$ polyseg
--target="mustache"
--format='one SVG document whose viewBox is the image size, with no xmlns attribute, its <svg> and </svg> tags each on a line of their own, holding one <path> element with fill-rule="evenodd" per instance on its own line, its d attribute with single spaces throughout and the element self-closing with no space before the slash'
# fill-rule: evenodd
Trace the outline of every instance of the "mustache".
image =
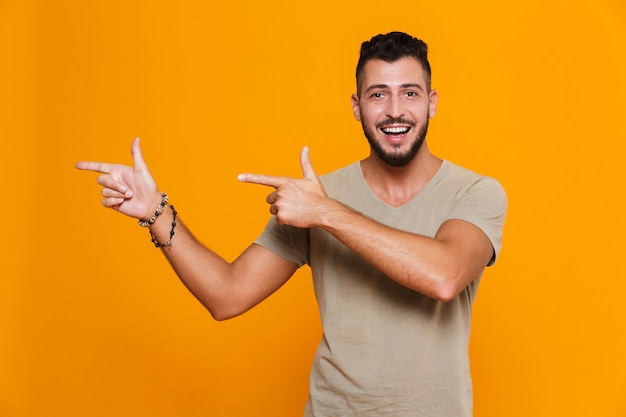
<svg viewBox="0 0 626 417">
<path fill-rule="evenodd" d="M 402 125 L 407 125 L 411 127 L 415 127 L 417 125 L 414 121 L 402 118 L 388 118 L 376 124 L 376 127 L 379 128 L 385 126 L 397 124 Z"/>
</svg>

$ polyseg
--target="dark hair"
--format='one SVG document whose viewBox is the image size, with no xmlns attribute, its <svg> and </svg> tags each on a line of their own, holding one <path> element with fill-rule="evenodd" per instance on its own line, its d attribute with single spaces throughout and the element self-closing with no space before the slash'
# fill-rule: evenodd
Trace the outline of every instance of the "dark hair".
<svg viewBox="0 0 626 417">
<path fill-rule="evenodd" d="M 380 34 L 373 37 L 368 41 L 363 42 L 361 46 L 359 60 L 357 64 L 356 71 L 357 89 L 365 65 L 369 60 L 378 59 L 390 63 L 394 62 L 402 58 L 409 57 L 415 58 L 423 66 L 424 74 L 427 90 L 430 91 L 431 85 L 431 68 L 427 58 L 428 50 L 427 44 L 421 40 L 405 33 L 401 32 L 392 32 L 385 34 Z"/>
</svg>

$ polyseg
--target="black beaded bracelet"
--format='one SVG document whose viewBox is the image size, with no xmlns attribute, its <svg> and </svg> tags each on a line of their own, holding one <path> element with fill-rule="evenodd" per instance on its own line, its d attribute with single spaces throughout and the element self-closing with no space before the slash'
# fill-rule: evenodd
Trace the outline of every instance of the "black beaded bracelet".
<svg viewBox="0 0 626 417">
<path fill-rule="evenodd" d="M 140 219 L 138 222 L 139 226 L 144 227 L 148 227 L 152 225 L 156 220 L 158 216 L 162 213 L 164 208 L 168 201 L 168 197 L 166 193 L 162 192 L 161 194 L 162 198 L 162 200 L 159 206 L 151 218 L 147 220 Z"/>
<path fill-rule="evenodd" d="M 173 214 L 173 220 L 171 224 L 172 227 L 169 234 L 169 238 L 167 242 L 162 244 L 158 242 L 156 238 L 153 234 L 151 230 L 150 231 L 151 240 L 153 244 L 154 244 L 156 248 L 169 246 L 170 248 L 172 245 L 172 236 L 173 238 L 175 232 L 174 230 L 176 226 L 176 219 L 177 213 L 173 205 L 169 205 L 172 210 Z"/>
</svg>

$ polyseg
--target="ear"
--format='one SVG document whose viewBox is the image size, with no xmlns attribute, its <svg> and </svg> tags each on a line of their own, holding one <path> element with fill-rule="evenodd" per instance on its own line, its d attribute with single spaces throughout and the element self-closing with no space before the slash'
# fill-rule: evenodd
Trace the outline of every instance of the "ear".
<svg viewBox="0 0 626 417">
<path fill-rule="evenodd" d="M 361 122 L 361 114 L 360 109 L 359 98 L 356 93 L 351 96 L 351 100 L 352 108 L 354 116 L 357 121 Z"/>
<path fill-rule="evenodd" d="M 438 94 L 436 90 L 432 90 L 429 94 L 429 118 L 433 118 L 435 116 L 437 108 L 438 100 Z"/>
</svg>

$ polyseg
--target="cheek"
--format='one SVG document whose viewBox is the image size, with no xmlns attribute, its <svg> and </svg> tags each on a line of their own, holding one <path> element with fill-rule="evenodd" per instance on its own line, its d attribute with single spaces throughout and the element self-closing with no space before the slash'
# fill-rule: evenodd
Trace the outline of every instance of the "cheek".
<svg viewBox="0 0 626 417">
<path fill-rule="evenodd" d="M 426 106 L 422 105 L 415 109 L 412 113 L 413 116 L 418 123 L 420 123 L 434 116 L 434 112 L 432 106 L 431 106 L 427 104 Z"/>
<path fill-rule="evenodd" d="M 377 118 L 380 116 L 380 112 L 375 108 L 374 108 L 370 106 L 368 107 L 361 107 L 360 110 L 359 117 L 359 121 L 360 121 L 366 124 L 372 124 L 376 123 Z"/>
</svg>

